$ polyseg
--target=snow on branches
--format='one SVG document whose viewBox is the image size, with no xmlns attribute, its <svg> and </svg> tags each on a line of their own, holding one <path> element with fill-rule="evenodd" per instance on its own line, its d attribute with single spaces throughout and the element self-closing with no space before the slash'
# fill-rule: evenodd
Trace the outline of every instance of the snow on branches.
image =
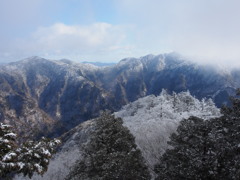
<svg viewBox="0 0 240 180">
<path fill-rule="evenodd" d="M 42 174 L 47 171 L 48 164 L 50 159 L 55 151 L 56 147 L 60 144 L 60 140 L 56 139 L 50 140 L 46 138 L 42 138 L 41 140 L 37 141 L 28 141 L 20 146 L 15 142 L 17 136 L 12 130 L 11 126 L 0 123 L 0 177 L 6 177 L 10 173 L 22 173 L 26 176 L 31 177 L 35 171 L 39 174 Z"/>
<path fill-rule="evenodd" d="M 159 96 L 152 95 L 142 98 L 123 107 L 121 111 L 115 113 L 116 117 L 120 117 L 124 120 L 124 125 L 127 126 L 136 139 L 136 143 L 140 149 L 150 169 L 153 169 L 155 164 L 158 163 L 159 159 L 166 150 L 171 147 L 166 142 L 170 140 L 169 138 L 172 133 L 175 132 L 181 120 L 189 118 L 190 116 L 194 116 L 205 119 L 208 119 L 221 116 L 220 111 L 215 105 L 211 99 L 204 98 L 200 101 L 192 96 L 189 91 L 185 92 L 168 94 L 166 90 L 163 90 Z"/>
</svg>

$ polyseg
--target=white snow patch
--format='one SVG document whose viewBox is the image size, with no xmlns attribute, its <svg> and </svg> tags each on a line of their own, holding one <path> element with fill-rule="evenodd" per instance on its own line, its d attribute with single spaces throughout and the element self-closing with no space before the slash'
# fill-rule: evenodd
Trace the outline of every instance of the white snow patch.
<svg viewBox="0 0 240 180">
<path fill-rule="evenodd" d="M 189 92 L 184 92 L 177 94 L 169 95 L 163 90 L 161 94 L 156 97 L 153 95 L 142 98 L 123 107 L 120 111 L 115 113 L 116 116 L 123 118 L 124 124 L 131 132 L 135 137 L 136 143 L 141 151 L 150 169 L 152 169 L 157 162 L 161 155 L 170 147 L 167 143 L 171 134 L 176 131 L 177 127 L 182 119 L 190 118 L 188 117 L 192 116 L 196 116 L 205 119 L 216 117 L 221 115 L 219 109 L 215 107 L 214 103 L 210 100 L 202 99 L 204 100 L 200 101 L 195 98 L 191 96 Z"/>
</svg>

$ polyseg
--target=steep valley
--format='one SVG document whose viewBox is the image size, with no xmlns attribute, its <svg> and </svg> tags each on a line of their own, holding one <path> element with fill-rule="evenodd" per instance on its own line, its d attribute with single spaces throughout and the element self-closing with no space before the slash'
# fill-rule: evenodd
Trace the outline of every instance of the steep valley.
<svg viewBox="0 0 240 180">
<path fill-rule="evenodd" d="M 185 60 L 174 54 L 164 54 L 159 56 L 149 55 L 139 58 L 129 58 L 121 60 L 118 64 L 105 67 L 98 67 L 90 64 L 76 63 L 66 60 L 55 61 L 37 57 L 33 57 L 5 65 L 0 66 L 0 121 L 7 123 L 12 125 L 22 137 L 30 138 L 37 138 L 43 135 L 51 137 L 57 137 L 76 126 L 80 123 L 92 118 L 97 117 L 101 111 L 107 109 L 113 112 L 120 110 L 123 105 L 127 104 L 147 95 L 158 95 L 165 88 L 169 93 L 174 92 L 180 92 L 189 90 L 192 95 L 199 99 L 205 98 L 212 98 L 219 108 L 222 104 L 228 104 L 228 97 L 235 93 L 236 88 L 240 87 L 240 70 L 224 71 L 216 67 L 199 65 Z"/>
</svg>

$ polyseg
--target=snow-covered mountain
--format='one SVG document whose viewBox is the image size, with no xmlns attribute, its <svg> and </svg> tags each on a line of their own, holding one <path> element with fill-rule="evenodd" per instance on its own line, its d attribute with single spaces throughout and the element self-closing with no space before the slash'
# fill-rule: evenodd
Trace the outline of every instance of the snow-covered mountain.
<svg viewBox="0 0 240 180">
<path fill-rule="evenodd" d="M 216 107 L 211 99 L 203 99 L 200 101 L 192 96 L 191 96 L 189 92 L 183 92 L 178 94 L 174 93 L 170 96 L 164 89 L 161 94 L 157 97 L 153 95 L 142 98 L 125 106 L 119 111 L 115 113 L 115 116 L 123 118 L 124 126 L 126 126 L 134 136 L 137 145 L 146 161 L 150 171 L 153 173 L 153 167 L 159 158 L 169 146 L 167 143 L 169 137 L 176 129 L 180 121 L 191 116 L 195 116 L 206 119 L 217 117 L 221 115 L 218 108 Z M 60 151 L 56 154 L 54 159 L 50 163 L 47 173 L 43 175 L 43 177 L 35 175 L 32 179 L 37 180 L 43 179 L 45 180 L 58 179 L 60 180 L 65 178 L 71 169 L 75 162 L 81 159 L 81 155 L 83 152 L 83 147 L 85 143 L 87 143 L 91 136 L 91 134 L 94 130 L 96 125 L 94 119 L 85 122 L 76 127 L 63 136 L 63 145 Z M 14 179 L 22 179 L 23 177 L 18 176 Z"/>
<path fill-rule="evenodd" d="M 228 103 L 228 96 L 234 94 L 236 88 L 240 87 L 240 70 L 232 70 L 220 69 L 216 67 L 198 65 L 185 60 L 174 54 L 163 54 L 157 56 L 149 55 L 139 58 L 129 58 L 121 60 L 118 64 L 108 67 L 99 67 L 89 64 L 75 63 L 65 59 L 58 61 L 45 59 L 38 57 L 33 57 L 20 61 L 1 66 L 0 71 L 0 121 L 11 124 L 17 129 L 19 134 L 24 134 L 27 136 L 38 136 L 42 135 L 57 136 L 69 130 L 84 121 L 98 116 L 101 110 L 108 109 L 113 112 L 120 110 L 123 105 L 127 104 L 147 95 L 158 95 L 164 87 L 169 93 L 173 91 L 178 92 L 189 90 L 196 98 L 200 99 L 205 97 L 210 98 L 219 106 L 223 103 Z"/>
<path fill-rule="evenodd" d="M 152 94 L 157 95 L 161 92 L 162 89 L 166 89 L 170 92 L 174 91 L 179 92 L 188 90 L 195 96 L 200 99 L 204 97 L 213 98 L 214 102 L 220 107 L 223 103 L 227 103 L 229 94 L 234 94 L 235 90 L 239 85 L 240 74 L 238 69 L 233 73 L 231 70 L 228 74 L 225 69 L 220 69 L 217 67 L 200 65 L 184 60 L 174 54 L 165 54 L 156 56 L 150 55 L 139 58 L 130 58 L 122 60 L 115 66 L 111 68 L 103 75 L 104 79 L 107 83 L 107 88 L 114 92 L 115 96 L 126 103 L 133 101 L 143 96 Z"/>
<path fill-rule="evenodd" d="M 37 57 L 33 57 L 19 62 L 9 64 L 0 68 L 0 99 L 1 103 L 0 112 L 0 121 L 3 121 L 12 125 L 17 129 L 19 134 L 25 133 L 30 134 L 57 136 L 63 132 L 72 128 L 81 122 L 96 116 L 98 115 L 99 110 L 108 108 L 111 104 L 111 100 L 106 100 L 110 97 L 106 91 L 91 81 L 86 77 L 93 75 L 99 69 L 96 66 L 88 64 L 78 64 L 67 61 L 53 61 Z"/>
<path fill-rule="evenodd" d="M 116 64 L 117 63 L 109 63 L 97 62 L 93 62 L 83 61 L 85 62 L 81 62 L 85 64 L 90 64 L 100 67 L 112 66 Z"/>
</svg>

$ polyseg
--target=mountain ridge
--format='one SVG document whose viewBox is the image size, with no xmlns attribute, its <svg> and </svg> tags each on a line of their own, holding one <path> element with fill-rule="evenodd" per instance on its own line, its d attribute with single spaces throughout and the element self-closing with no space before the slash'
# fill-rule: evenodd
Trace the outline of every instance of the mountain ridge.
<svg viewBox="0 0 240 180">
<path fill-rule="evenodd" d="M 100 111 L 107 109 L 111 111 L 118 111 L 123 105 L 127 104 L 147 95 L 158 95 L 165 88 L 169 93 L 176 92 L 180 92 L 189 90 L 196 98 L 201 99 L 205 97 L 212 98 L 219 108 L 223 103 L 227 104 L 229 95 L 233 95 L 236 88 L 240 87 L 240 70 L 236 70 L 224 73 L 216 67 L 199 65 L 186 60 L 175 54 L 162 54 L 160 55 L 149 55 L 138 58 L 127 58 L 122 60 L 116 65 L 105 67 L 97 67 L 93 65 L 73 62 L 66 60 L 54 61 L 56 60 L 49 60 L 39 57 L 31 57 L 18 62 L 11 63 L 0 67 L 0 98 L 1 102 L 0 111 L 0 121 L 10 122 L 17 129 L 16 122 L 21 119 L 21 127 L 25 123 L 23 119 L 27 119 L 28 115 L 26 110 L 37 112 L 41 118 L 33 117 L 31 121 L 33 125 L 35 124 L 39 133 L 27 132 L 30 134 L 42 134 L 42 132 L 51 137 L 58 136 L 74 127 L 80 123 L 87 120 L 98 116 Z M 22 131 L 19 127 L 19 133 L 26 133 L 26 128 Z M 48 131 L 43 131 L 47 127 Z"/>
</svg>

